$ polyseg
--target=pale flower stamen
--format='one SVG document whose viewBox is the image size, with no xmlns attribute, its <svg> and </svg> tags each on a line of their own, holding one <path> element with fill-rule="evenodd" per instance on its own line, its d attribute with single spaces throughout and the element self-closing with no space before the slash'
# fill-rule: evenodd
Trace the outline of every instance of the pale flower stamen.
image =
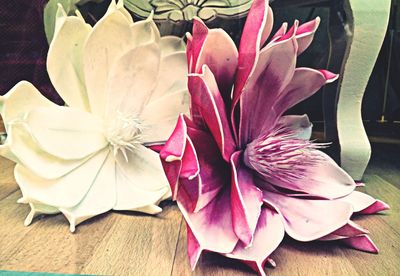
<svg viewBox="0 0 400 276">
<path fill-rule="evenodd" d="M 306 177 L 309 167 L 313 166 L 319 162 L 319 155 L 314 154 L 315 150 L 326 146 L 326 144 L 314 143 L 310 140 L 306 140 L 296 137 L 296 133 L 292 130 L 288 128 L 283 127 L 276 129 L 267 135 L 260 137 L 247 145 L 244 155 L 244 161 L 247 166 L 255 171 L 263 178 L 272 183 L 276 181 L 288 183 L 293 183 Z"/>
<path fill-rule="evenodd" d="M 141 120 L 136 115 L 132 114 L 128 114 L 118 111 L 116 117 L 113 122 L 106 127 L 106 136 L 109 142 L 115 156 L 117 155 L 120 150 L 124 157 L 128 162 L 127 151 L 132 151 L 138 147 L 142 142 L 144 126 Z"/>
</svg>

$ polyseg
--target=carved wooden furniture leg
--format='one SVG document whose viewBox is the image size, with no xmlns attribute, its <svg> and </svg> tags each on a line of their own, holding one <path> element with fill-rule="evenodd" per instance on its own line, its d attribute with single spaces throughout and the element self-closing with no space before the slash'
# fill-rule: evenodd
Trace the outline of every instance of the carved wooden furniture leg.
<svg viewBox="0 0 400 276">
<path fill-rule="evenodd" d="M 390 0 L 369 1 L 361 0 L 345 0 L 345 8 L 348 18 L 353 21 L 352 36 L 352 41 L 346 62 L 342 71 L 343 73 L 339 96 L 337 106 L 337 124 L 338 136 L 341 150 L 340 153 L 341 165 L 355 180 L 360 180 L 362 177 L 370 158 L 371 148 L 362 122 L 361 111 L 362 98 L 379 52 L 386 32 L 390 10 Z"/>
</svg>

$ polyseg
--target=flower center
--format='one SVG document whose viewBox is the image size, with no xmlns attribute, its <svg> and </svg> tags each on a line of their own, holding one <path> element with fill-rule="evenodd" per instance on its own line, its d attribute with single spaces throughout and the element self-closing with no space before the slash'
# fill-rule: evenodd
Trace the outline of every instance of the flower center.
<svg viewBox="0 0 400 276">
<path fill-rule="evenodd" d="M 127 161 L 128 161 L 127 155 L 127 151 L 132 151 L 136 148 L 142 143 L 142 139 L 144 126 L 138 117 L 134 115 L 122 113 L 118 111 L 115 119 L 106 126 L 106 136 L 113 150 L 114 155 L 117 155 L 118 151 L 121 151 Z"/>
<path fill-rule="evenodd" d="M 244 163 L 250 168 L 256 171 L 260 177 L 271 183 L 281 182 L 288 183 L 293 183 L 305 177 L 309 167 L 314 165 L 318 160 L 318 156 L 314 154 L 316 148 L 320 148 L 325 146 L 325 144 L 316 144 L 311 141 L 297 138 L 295 132 L 287 128 L 278 128 L 267 135 L 259 138 L 247 145 L 244 154 Z"/>
</svg>

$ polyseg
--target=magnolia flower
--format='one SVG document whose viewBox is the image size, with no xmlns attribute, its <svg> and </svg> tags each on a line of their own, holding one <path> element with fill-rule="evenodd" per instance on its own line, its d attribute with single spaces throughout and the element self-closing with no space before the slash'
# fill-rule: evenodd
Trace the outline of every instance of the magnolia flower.
<svg viewBox="0 0 400 276">
<path fill-rule="evenodd" d="M 244 262 L 264 276 L 264 262 L 274 263 L 269 257 L 282 241 L 285 233 L 296 240 L 305 242 L 315 240 L 340 240 L 357 249 L 370 252 L 377 252 L 377 248 L 367 235 L 367 231 L 351 221 L 351 215 L 374 213 L 388 208 L 387 204 L 355 190 L 356 184 L 330 157 L 317 149 L 322 146 L 309 140 L 312 126 L 306 115 L 300 116 L 282 115 L 292 106 L 315 93 L 322 86 L 335 80 L 338 76 L 328 71 L 305 68 L 296 68 L 296 59 L 310 44 L 319 23 L 319 18 L 301 25 L 296 21 L 289 31 L 286 22 L 272 37 L 270 34 L 273 22 L 272 11 L 265 0 L 255 0 L 251 9 L 242 34 L 239 50 L 227 34 L 221 29 L 208 29 L 198 18 L 194 23 L 192 36 L 188 35 L 187 57 L 189 66 L 189 76 L 188 85 L 191 96 L 191 119 L 181 115 L 173 133 L 160 153 L 173 195 L 187 223 L 189 260 L 193 269 L 203 251 L 213 251 Z"/>
<path fill-rule="evenodd" d="M 0 110 L 8 135 L 7 140 L 0 147 L 0 154 L 16 162 L 15 177 L 23 195 L 19 202 L 29 204 L 32 209 L 24 223 L 28 226 L 37 214 L 63 213 L 69 221 L 71 232 L 82 221 L 110 210 L 128 210 L 154 214 L 162 210 L 156 204 L 170 196 L 170 189 L 157 153 L 145 146 L 163 143 L 173 131 L 177 115 L 188 110 L 188 96 L 186 90 L 186 58 L 181 39 L 172 37 L 160 38 L 158 31 L 151 18 L 134 23 L 120 0 L 118 4 L 112 1 L 107 13 L 93 28 L 79 16 L 67 16 L 61 6 L 58 10 L 55 35 L 48 52 L 47 67 L 51 81 L 68 106 L 58 106 L 45 99 L 30 83 L 23 81 L 19 83 L 0 99 Z"/>
</svg>

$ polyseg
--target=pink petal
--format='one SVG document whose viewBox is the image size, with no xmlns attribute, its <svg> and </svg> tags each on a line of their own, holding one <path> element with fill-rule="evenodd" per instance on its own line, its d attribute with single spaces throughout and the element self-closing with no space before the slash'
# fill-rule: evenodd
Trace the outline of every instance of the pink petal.
<svg viewBox="0 0 400 276">
<path fill-rule="evenodd" d="M 192 190 L 191 196 L 195 201 L 192 209 L 196 212 L 203 208 L 214 199 L 222 188 L 229 185 L 229 181 L 230 169 L 228 163 L 225 162 L 219 152 L 218 147 L 213 138 L 210 134 L 192 127 L 188 125 L 188 134 L 197 152 L 197 157 L 200 168 L 200 172 L 197 178 L 193 179 L 192 183 L 193 187 L 189 190 Z M 185 191 L 189 191 L 188 183 L 185 183 L 181 186 L 185 187 Z"/>
<path fill-rule="evenodd" d="M 353 192 L 346 196 L 342 198 L 338 199 L 339 200 L 349 203 L 353 206 L 354 212 L 358 214 L 373 214 L 382 211 L 390 209 L 389 205 L 379 200 L 377 200 L 370 196 L 361 192 L 355 191 L 353 191 Z"/>
<path fill-rule="evenodd" d="M 351 221 L 349 221 L 346 225 L 330 234 L 324 237 L 320 238 L 320 240 L 327 241 L 332 241 L 339 240 L 349 246 L 355 249 L 367 252 L 374 253 L 378 253 L 378 249 L 368 235 L 368 231 L 362 228 L 362 227 Z"/>
<path fill-rule="evenodd" d="M 233 95 L 233 102 L 232 109 L 233 111 L 238 101 L 243 88 L 245 85 L 249 76 L 254 69 L 253 67 L 257 64 L 258 57 L 263 41 L 268 35 L 267 33 L 263 33 L 266 25 L 269 30 L 269 26 L 268 19 L 269 0 L 254 0 L 250 10 L 242 33 L 239 50 L 238 68 Z"/>
<path fill-rule="evenodd" d="M 196 71 L 197 61 L 200 54 L 203 46 L 208 34 L 208 28 L 199 20 L 194 20 L 193 23 L 192 36 L 189 35 L 187 36 L 188 40 L 187 54 L 189 69 L 189 73 L 197 73 Z"/>
<path fill-rule="evenodd" d="M 290 115 L 282 116 L 279 120 L 276 126 L 280 126 L 285 127 L 296 133 L 296 138 L 300 138 L 305 140 L 309 140 L 311 136 L 312 132 L 312 124 L 309 120 L 308 116 L 306 114 L 302 115 Z"/>
<path fill-rule="evenodd" d="M 194 20 L 194 27 L 197 30 L 201 30 L 201 36 L 203 36 L 205 31 L 207 34 L 204 40 L 202 38 L 199 40 L 204 42 L 197 56 L 196 63 L 192 65 L 190 73 L 200 73 L 203 65 L 207 65 L 214 75 L 223 98 L 226 102 L 230 101 L 231 91 L 237 66 L 238 58 L 238 52 L 234 43 L 228 34 L 223 29 L 213 29 L 209 30 L 200 19 L 196 18 Z M 193 38 L 195 41 L 197 32 L 194 32 Z"/>
<path fill-rule="evenodd" d="M 334 160 L 324 153 L 318 150 L 311 150 L 312 154 L 315 159 L 315 165 L 305 167 L 302 173 L 306 176 L 294 182 L 281 181 L 277 178 L 272 180 L 270 184 L 284 189 L 284 193 L 290 195 L 291 192 L 302 193 L 306 196 L 316 197 L 329 199 L 333 199 L 342 197 L 352 193 L 355 188 L 355 184 L 352 178 L 341 168 L 336 164 Z M 268 188 L 268 183 L 265 188 Z"/>
<path fill-rule="evenodd" d="M 253 235 L 257 225 L 261 211 L 262 199 L 263 196 L 261 190 L 256 187 L 253 180 L 253 173 L 243 164 L 241 152 L 235 152 L 231 158 L 232 177 L 231 196 L 231 203 L 233 227 L 236 234 L 246 247 L 253 243 Z"/>
<path fill-rule="evenodd" d="M 297 43 L 294 34 L 285 40 L 266 47 L 261 52 L 254 70 L 250 75 L 241 95 L 240 100 L 240 111 L 239 140 L 241 145 L 245 145 L 259 136 L 265 121 L 271 116 L 275 119 L 273 109 L 276 101 L 280 94 L 291 81 L 295 70 L 297 54 Z M 252 118 L 258 118 L 256 121 Z"/>
<path fill-rule="evenodd" d="M 187 129 L 186 124 L 184 120 L 183 115 L 180 115 L 178 119 L 177 124 L 173 132 L 163 148 L 160 153 L 160 156 L 165 173 L 170 185 L 172 192 L 172 196 L 174 200 L 176 200 L 178 189 L 178 183 L 179 177 L 181 170 L 182 165 L 182 161 L 184 154 L 187 141 Z"/>
<path fill-rule="evenodd" d="M 206 206 L 198 212 L 192 212 L 186 209 L 181 203 L 186 200 L 179 193 L 178 197 L 178 205 L 192 233 L 190 235 L 189 256 L 192 266 L 194 266 L 199 254 L 204 250 L 222 253 L 228 253 L 232 252 L 238 242 L 238 238 L 233 231 L 230 198 L 229 193 L 229 189 L 224 190 L 213 200 Z M 196 243 L 192 243 L 194 239 L 198 242 Z"/>
<path fill-rule="evenodd" d="M 280 214 L 283 218 L 286 233 L 293 238 L 299 241 L 312 241 L 328 235 L 347 224 L 352 214 L 352 208 L 350 204 L 336 200 L 315 200 L 295 198 L 272 192 L 264 192 L 264 201 L 274 207 Z"/>
<path fill-rule="evenodd" d="M 293 77 L 290 82 L 286 87 L 280 94 L 278 99 L 274 103 L 274 107 L 270 110 L 270 114 L 268 117 L 263 123 L 262 132 L 265 132 L 273 128 L 277 119 L 286 111 L 293 106 L 311 96 L 315 93 L 324 85 L 331 82 L 335 81 L 339 76 L 325 70 L 317 70 L 309 68 L 296 68 Z"/>
<path fill-rule="evenodd" d="M 224 159 L 228 162 L 231 155 L 235 149 L 235 143 L 233 138 L 228 120 L 226 116 L 226 111 L 224 102 L 219 92 L 218 87 L 213 74 L 208 67 L 204 64 L 202 74 L 196 74 L 190 75 L 188 83 L 192 106 L 192 116 L 195 121 L 195 116 L 200 116 L 205 122 L 207 126 L 210 130 L 219 148 Z"/>
<path fill-rule="evenodd" d="M 342 242 L 351 247 L 355 249 L 371 253 L 375 253 L 375 254 L 379 252 L 379 250 L 377 247 L 368 235 L 359 235 L 361 236 L 352 237 L 342 240 Z"/>
<path fill-rule="evenodd" d="M 344 239 L 345 238 L 353 237 L 361 235 L 368 234 L 369 232 L 365 229 L 355 223 L 351 221 L 349 221 L 346 225 L 338 229 L 332 233 L 327 235 L 327 236 L 320 238 L 320 240 L 327 241 Z"/>
<path fill-rule="evenodd" d="M 253 245 L 247 246 L 242 242 L 239 241 L 232 253 L 226 254 L 224 255 L 230 258 L 238 259 L 244 262 L 256 271 L 261 275 L 265 275 L 264 269 L 264 265 L 267 260 L 269 255 L 278 247 L 284 236 L 284 228 L 281 217 L 273 210 L 267 207 L 263 207 L 261 212 L 254 235 Z"/>
<path fill-rule="evenodd" d="M 318 17 L 313 20 L 300 25 L 296 32 L 296 38 L 299 46 L 298 51 L 298 56 L 302 53 L 308 48 L 312 41 L 314 37 L 314 35 L 320 23 L 320 18 Z"/>
<path fill-rule="evenodd" d="M 189 258 L 189 262 L 192 269 L 193 270 L 194 270 L 202 252 L 202 249 L 198 241 L 194 235 L 193 232 L 188 224 L 186 225 L 187 229 L 187 249 Z"/>
</svg>

